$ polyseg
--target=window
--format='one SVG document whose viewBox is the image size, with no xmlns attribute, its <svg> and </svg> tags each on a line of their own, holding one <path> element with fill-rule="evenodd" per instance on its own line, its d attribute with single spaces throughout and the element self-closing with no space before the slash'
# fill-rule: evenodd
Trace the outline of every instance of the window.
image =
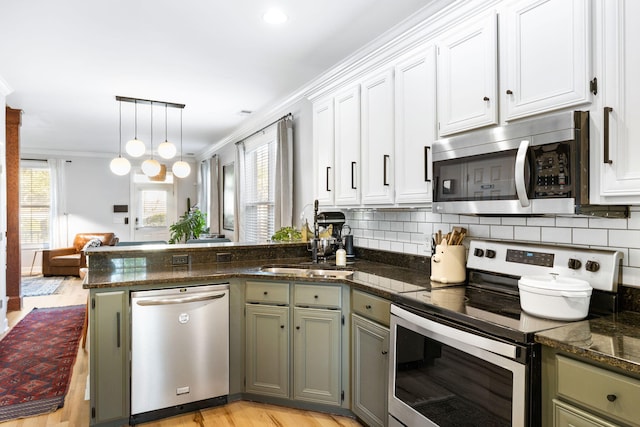
<svg viewBox="0 0 640 427">
<path fill-rule="evenodd" d="M 26 248 L 41 248 L 48 247 L 50 242 L 51 214 L 51 176 L 47 162 L 33 161 L 22 161 L 20 171 L 20 243 Z"/>
<path fill-rule="evenodd" d="M 244 241 L 251 242 L 265 242 L 270 239 L 274 232 L 275 204 L 275 178 L 276 132 L 275 125 L 268 130 L 253 137 L 245 142 L 244 169 L 242 200 Z"/>
<path fill-rule="evenodd" d="M 173 203 L 173 175 L 168 171 L 164 180 L 160 181 L 155 181 L 150 179 L 145 175 L 137 172 L 134 176 L 134 180 L 137 196 L 137 227 L 168 227 L 173 218 L 168 218 L 168 211 Z"/>
</svg>

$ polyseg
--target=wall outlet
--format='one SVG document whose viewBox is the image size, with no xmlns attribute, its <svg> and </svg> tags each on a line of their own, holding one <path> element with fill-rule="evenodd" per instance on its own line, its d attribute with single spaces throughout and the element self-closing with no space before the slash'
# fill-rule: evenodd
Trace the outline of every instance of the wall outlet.
<svg viewBox="0 0 640 427">
<path fill-rule="evenodd" d="M 189 257 L 188 253 L 183 255 L 172 255 L 172 265 L 184 265 L 189 264 Z"/>
</svg>

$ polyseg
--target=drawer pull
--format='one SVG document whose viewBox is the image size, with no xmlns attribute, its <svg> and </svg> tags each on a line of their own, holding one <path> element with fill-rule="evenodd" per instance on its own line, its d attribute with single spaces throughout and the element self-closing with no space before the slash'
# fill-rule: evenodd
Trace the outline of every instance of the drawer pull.
<svg viewBox="0 0 640 427">
<path fill-rule="evenodd" d="M 264 291 L 263 293 L 265 296 L 268 295 L 268 291 Z"/>
<path fill-rule="evenodd" d="M 320 297 L 318 295 L 314 295 L 314 298 L 317 299 Z"/>
<path fill-rule="evenodd" d="M 608 401 L 610 402 L 614 402 L 617 398 L 618 397 L 614 394 L 609 394 L 606 396 Z"/>
<path fill-rule="evenodd" d="M 371 305 L 367 305 L 364 307 L 368 310 L 369 310 L 373 307 Z"/>
<path fill-rule="evenodd" d="M 280 326 L 282 330 L 283 329 L 286 327 L 283 325 Z"/>
<path fill-rule="evenodd" d="M 389 352 L 383 350 L 381 353 L 383 354 L 381 355 L 385 355 Z"/>
<path fill-rule="evenodd" d="M 296 326 L 296 330 L 300 330 L 300 326 Z"/>
</svg>

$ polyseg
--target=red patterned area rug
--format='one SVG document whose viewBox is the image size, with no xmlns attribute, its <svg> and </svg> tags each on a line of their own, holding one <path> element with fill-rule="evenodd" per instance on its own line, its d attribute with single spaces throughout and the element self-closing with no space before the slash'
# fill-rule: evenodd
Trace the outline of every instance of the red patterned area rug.
<svg viewBox="0 0 640 427">
<path fill-rule="evenodd" d="M 85 305 L 34 309 L 19 322 L 10 331 L 0 342 L 0 421 L 25 417 L 52 412 L 64 405 L 64 399 L 68 389 L 82 331 L 86 309 Z"/>
</svg>

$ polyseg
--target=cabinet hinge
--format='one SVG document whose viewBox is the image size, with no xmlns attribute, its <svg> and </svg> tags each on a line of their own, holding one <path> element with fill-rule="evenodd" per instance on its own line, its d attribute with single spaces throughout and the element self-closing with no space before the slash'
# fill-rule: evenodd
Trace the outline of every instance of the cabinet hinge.
<svg viewBox="0 0 640 427">
<path fill-rule="evenodd" d="M 597 95 L 598 87 L 597 77 L 594 77 L 590 82 L 590 91 L 595 95 Z"/>
<path fill-rule="evenodd" d="M 341 401 L 344 402 L 344 390 L 342 390 L 341 393 Z"/>
<path fill-rule="evenodd" d="M 92 298 L 91 301 L 91 308 L 94 309 L 95 309 L 95 298 Z"/>
<path fill-rule="evenodd" d="M 94 418 L 96 417 L 96 414 L 95 407 L 92 407 L 91 410 L 91 417 Z"/>
</svg>

